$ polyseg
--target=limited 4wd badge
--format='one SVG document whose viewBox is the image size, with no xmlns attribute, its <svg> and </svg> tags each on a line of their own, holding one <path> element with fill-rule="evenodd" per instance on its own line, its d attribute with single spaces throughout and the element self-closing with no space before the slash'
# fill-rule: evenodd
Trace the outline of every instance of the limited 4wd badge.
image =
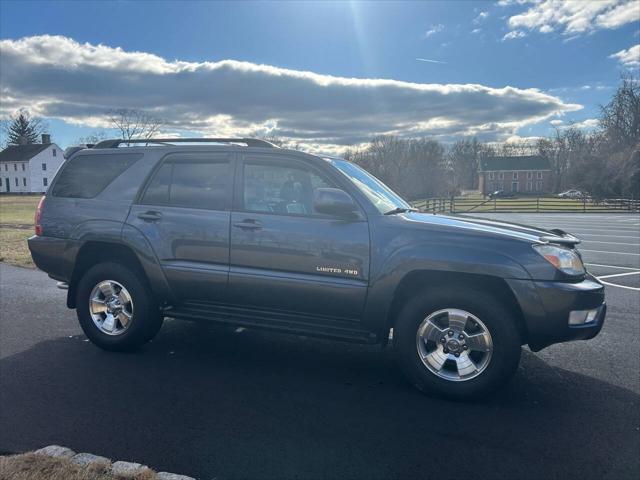
<svg viewBox="0 0 640 480">
<path fill-rule="evenodd" d="M 335 267 L 331 267 L 317 266 L 316 271 L 324 273 L 342 274 L 354 276 L 358 276 L 358 269 L 344 269 Z"/>
</svg>

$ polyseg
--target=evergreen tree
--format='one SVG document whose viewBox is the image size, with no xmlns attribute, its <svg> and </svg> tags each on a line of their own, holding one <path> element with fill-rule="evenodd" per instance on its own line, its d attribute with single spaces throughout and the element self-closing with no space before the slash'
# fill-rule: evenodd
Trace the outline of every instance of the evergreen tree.
<svg viewBox="0 0 640 480">
<path fill-rule="evenodd" d="M 40 135 L 43 131 L 43 128 L 39 120 L 32 118 L 28 111 L 22 109 L 13 116 L 6 128 L 7 140 L 7 145 L 24 145 L 38 143 Z"/>
</svg>

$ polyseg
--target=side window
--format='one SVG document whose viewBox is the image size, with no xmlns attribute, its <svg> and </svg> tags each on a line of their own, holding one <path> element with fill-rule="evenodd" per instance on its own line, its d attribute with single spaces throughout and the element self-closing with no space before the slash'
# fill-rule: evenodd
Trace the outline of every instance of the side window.
<svg viewBox="0 0 640 480">
<path fill-rule="evenodd" d="M 298 215 L 311 215 L 318 214 L 313 209 L 314 190 L 318 188 L 331 187 L 322 177 L 303 167 L 280 164 L 254 163 L 247 161 L 244 166 L 244 182 L 243 191 L 244 209 L 248 211 Z"/>
<path fill-rule="evenodd" d="M 47 165 L 46 163 L 42 163 L 42 165 L 41 166 L 43 171 L 46 171 L 47 169 Z"/>
<path fill-rule="evenodd" d="M 86 154 L 75 156 L 63 164 L 62 170 L 58 175 L 53 186 L 52 195 L 58 197 L 81 198 L 92 198 L 99 194 L 110 183 L 143 156 L 143 154 Z"/>
<path fill-rule="evenodd" d="M 225 210 L 229 206 L 231 178 L 229 162 L 192 161 L 165 162 L 156 172 L 149 184 L 140 202 L 144 204 L 167 205 L 192 208 L 218 210 Z"/>
</svg>

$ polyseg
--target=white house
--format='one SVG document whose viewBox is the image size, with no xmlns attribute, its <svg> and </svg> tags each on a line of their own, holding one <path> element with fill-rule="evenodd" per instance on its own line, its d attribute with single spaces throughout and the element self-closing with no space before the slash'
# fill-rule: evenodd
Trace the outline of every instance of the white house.
<svg viewBox="0 0 640 480">
<path fill-rule="evenodd" d="M 0 193 L 34 193 L 45 192 L 58 169 L 64 161 L 63 150 L 54 143 L 50 143 L 50 135 L 42 134 L 42 144 L 12 145 L 0 152 Z"/>
</svg>

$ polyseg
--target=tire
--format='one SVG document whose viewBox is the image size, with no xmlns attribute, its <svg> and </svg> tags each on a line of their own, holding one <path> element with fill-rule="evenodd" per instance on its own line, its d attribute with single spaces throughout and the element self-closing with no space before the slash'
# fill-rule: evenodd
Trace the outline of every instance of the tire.
<svg viewBox="0 0 640 480">
<path fill-rule="evenodd" d="M 457 400 L 478 399 L 494 391 L 507 382 L 517 369 L 521 353 L 521 338 L 513 313 L 489 293 L 476 288 L 456 284 L 456 288 L 440 287 L 429 290 L 410 299 L 401 311 L 394 327 L 394 347 L 397 361 L 409 381 L 421 391 Z M 455 335 L 450 336 L 453 330 L 445 326 L 450 320 L 457 325 Z M 429 334 L 429 340 L 425 341 L 423 336 L 419 337 L 419 328 L 422 335 Z M 465 326 L 462 330 L 458 327 L 465 322 Z"/>
<path fill-rule="evenodd" d="M 97 264 L 86 271 L 79 281 L 76 293 L 76 311 L 81 328 L 92 343 L 105 350 L 114 351 L 132 351 L 154 338 L 162 326 L 163 318 L 144 279 L 138 274 L 121 264 L 109 262 Z M 100 318 L 107 319 L 108 312 L 98 311 L 103 308 L 100 304 L 108 304 L 110 309 L 114 304 L 107 301 L 110 297 L 114 300 L 117 296 L 120 308 L 113 310 L 118 319 L 112 323 L 104 322 L 99 326 Z M 108 291 L 110 287 L 112 294 L 104 295 L 103 290 Z M 118 318 L 127 319 L 126 324 Z M 123 302 L 122 299 L 129 299 L 131 302 Z M 102 285 L 102 289 L 97 289 L 98 285 Z M 90 302 L 93 297 L 96 303 Z M 98 318 L 97 324 L 93 317 Z"/>
</svg>

